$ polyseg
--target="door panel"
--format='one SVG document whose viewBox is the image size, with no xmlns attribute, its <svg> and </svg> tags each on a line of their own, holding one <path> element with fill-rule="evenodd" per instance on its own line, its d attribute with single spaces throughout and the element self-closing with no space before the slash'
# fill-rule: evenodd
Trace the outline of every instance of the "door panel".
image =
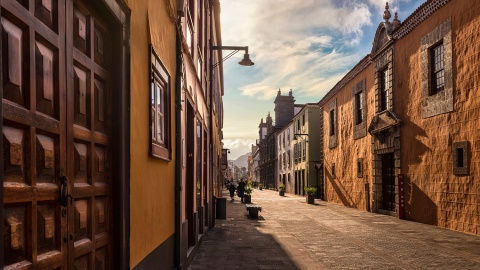
<svg viewBox="0 0 480 270">
<path fill-rule="evenodd" d="M 112 98 L 110 72 L 112 45 L 110 35 L 114 32 L 98 12 L 81 1 L 71 0 L 3 0 L 1 17 L 3 89 L 3 141 L 4 163 L 3 180 L 4 202 L 4 267 L 24 267 L 54 269 L 111 269 L 111 228 L 112 209 L 111 196 L 111 169 L 109 125 L 111 115 L 108 101 Z M 66 207 L 59 205 L 62 177 L 66 176 L 69 196 Z"/>
<path fill-rule="evenodd" d="M 394 157 L 393 153 L 387 154 L 382 155 L 382 209 L 390 211 L 395 211 L 396 206 L 395 201 L 395 186 L 394 163 Z"/>
<path fill-rule="evenodd" d="M 110 269 L 112 253 L 111 239 L 111 181 L 109 147 L 110 137 L 108 133 L 110 120 L 109 105 L 106 101 L 110 95 L 110 71 L 105 59 L 111 59 L 112 46 L 104 41 L 111 38 L 108 33 L 113 33 L 101 15 L 83 1 L 69 1 L 67 8 L 67 27 L 69 35 L 67 39 L 67 66 L 72 74 L 71 80 L 67 82 L 67 87 L 73 95 L 68 97 L 67 122 L 72 123 L 68 128 L 67 139 L 72 144 L 67 144 L 69 170 L 74 180 L 70 184 L 70 188 L 73 198 L 73 206 L 69 212 L 69 230 L 73 235 L 73 240 L 69 245 L 69 262 L 80 268 L 85 266 L 89 269 Z"/>
<path fill-rule="evenodd" d="M 47 0 L 34 1 L 1 1 L 2 9 L 1 25 L 3 47 L 2 52 L 4 94 L 2 100 L 4 110 L 3 119 L 3 141 L 4 161 L 3 184 L 5 213 L 3 219 L 5 225 L 4 238 L 4 266 L 28 266 L 34 268 L 66 268 L 66 246 L 62 238 L 67 234 L 65 213 L 59 203 L 60 177 L 66 173 L 66 165 L 64 161 L 66 157 L 65 136 L 66 117 L 63 113 L 65 106 L 65 75 L 58 71 L 65 65 L 64 34 L 64 27 L 58 24 L 64 16 L 65 5 L 63 1 Z"/>
</svg>

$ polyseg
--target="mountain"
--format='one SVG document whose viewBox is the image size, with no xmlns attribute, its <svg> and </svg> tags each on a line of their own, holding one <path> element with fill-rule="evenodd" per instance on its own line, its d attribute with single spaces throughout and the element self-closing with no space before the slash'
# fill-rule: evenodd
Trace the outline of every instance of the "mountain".
<svg viewBox="0 0 480 270">
<path fill-rule="evenodd" d="M 248 168 L 248 156 L 252 154 L 251 153 L 247 153 L 239 157 L 235 160 L 233 160 L 233 162 L 236 166 L 240 167 L 244 167 Z"/>
</svg>

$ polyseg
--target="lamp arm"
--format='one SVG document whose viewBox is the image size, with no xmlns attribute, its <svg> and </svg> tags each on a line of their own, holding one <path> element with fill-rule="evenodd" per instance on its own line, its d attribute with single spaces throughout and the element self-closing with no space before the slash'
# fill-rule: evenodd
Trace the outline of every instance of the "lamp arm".
<svg viewBox="0 0 480 270">
<path fill-rule="evenodd" d="M 240 50 L 244 50 L 248 55 L 248 46 L 215 46 L 215 45 L 211 47 L 213 48 L 211 49 L 216 50 L 235 50 L 239 51 Z"/>
</svg>

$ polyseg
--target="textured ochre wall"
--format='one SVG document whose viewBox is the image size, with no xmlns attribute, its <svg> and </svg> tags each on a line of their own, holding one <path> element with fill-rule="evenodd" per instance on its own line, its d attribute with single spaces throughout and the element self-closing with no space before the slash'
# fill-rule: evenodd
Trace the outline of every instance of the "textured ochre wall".
<svg viewBox="0 0 480 270">
<path fill-rule="evenodd" d="M 366 209 L 365 183 L 369 182 L 371 188 L 371 155 L 371 136 L 367 132 L 367 136 L 354 140 L 353 131 L 353 123 L 354 117 L 353 113 L 354 97 L 352 93 L 352 88 L 361 81 L 365 79 L 366 83 L 366 114 L 367 128 L 374 114 L 374 75 L 373 64 L 371 64 L 358 74 L 349 82 L 335 95 L 324 103 L 323 108 L 324 134 L 324 166 L 325 188 L 325 199 L 331 202 L 361 209 Z M 329 104 L 336 98 L 337 100 L 337 121 L 338 143 L 336 147 L 331 149 L 329 147 Z M 357 158 L 363 158 L 363 177 L 357 177 Z M 331 168 L 333 163 L 335 163 L 336 179 L 332 178 Z"/>
<path fill-rule="evenodd" d="M 405 176 L 406 218 L 416 221 L 474 234 L 480 234 L 480 182 L 479 178 L 480 120 L 480 100 L 479 96 L 480 76 L 480 1 L 451 1 L 447 5 L 436 12 L 405 37 L 397 41 L 395 48 L 395 60 L 396 64 L 395 77 L 395 103 L 401 108 L 398 112 L 403 121 L 401 132 L 402 160 L 402 172 Z M 428 118 L 422 119 L 422 98 L 421 94 L 422 72 L 420 43 L 422 38 L 450 17 L 452 24 L 453 61 L 453 90 L 454 110 L 450 113 L 441 114 Z M 470 171 L 468 175 L 460 176 L 453 174 L 452 142 L 468 141 L 470 148 Z"/>
<path fill-rule="evenodd" d="M 166 1 L 148 0 L 125 0 L 131 11 L 131 36 L 130 40 L 131 50 L 131 149 L 130 217 L 130 264 L 132 268 L 137 264 L 174 233 L 174 175 L 175 155 L 174 151 L 175 139 L 174 96 L 176 59 L 175 58 L 175 25 L 169 19 L 167 14 Z M 166 161 L 155 158 L 149 157 L 149 93 L 150 89 L 149 80 L 150 69 L 149 64 L 149 44 L 154 46 L 156 52 L 170 75 L 170 85 L 171 109 L 168 115 L 171 121 L 172 155 L 172 161 Z"/>
</svg>

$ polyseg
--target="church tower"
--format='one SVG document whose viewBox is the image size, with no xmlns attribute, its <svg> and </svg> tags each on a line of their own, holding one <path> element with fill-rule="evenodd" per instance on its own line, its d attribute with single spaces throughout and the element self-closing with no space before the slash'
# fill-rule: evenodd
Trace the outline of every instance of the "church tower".
<svg viewBox="0 0 480 270">
<path fill-rule="evenodd" d="M 275 125 L 278 127 L 283 127 L 293 118 L 294 114 L 294 106 L 295 100 L 292 93 L 292 90 L 290 90 L 288 95 L 282 96 L 281 94 L 281 90 L 279 89 L 277 93 L 277 95 L 274 102 L 275 104 Z"/>
</svg>

